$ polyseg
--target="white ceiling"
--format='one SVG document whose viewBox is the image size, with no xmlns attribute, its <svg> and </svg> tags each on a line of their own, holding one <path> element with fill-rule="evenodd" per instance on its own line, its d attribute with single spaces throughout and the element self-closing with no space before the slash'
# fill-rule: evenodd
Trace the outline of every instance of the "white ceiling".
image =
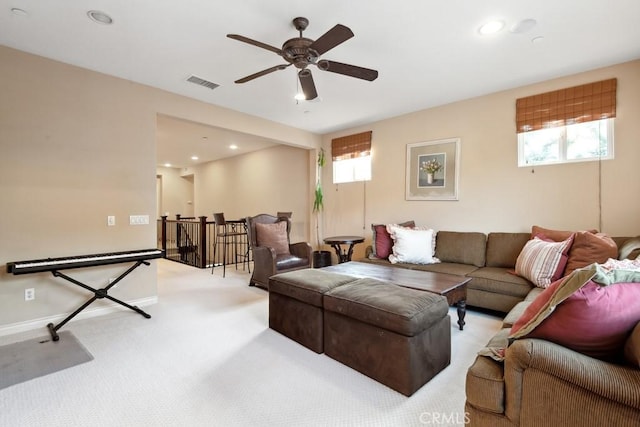
<svg viewBox="0 0 640 427">
<path fill-rule="evenodd" d="M 316 133 L 331 132 L 393 116 L 603 66 L 640 58 L 640 0 L 481 0 L 378 0 L 356 1 L 245 0 L 232 2 L 219 0 L 66 0 L 62 1 L 0 0 L 0 44 L 10 47 L 151 86 Z M 296 77 L 294 66 L 243 84 L 233 84 L 236 79 L 285 62 L 273 52 L 225 37 L 232 32 L 277 47 L 298 34 L 290 21 L 299 15 L 311 21 L 303 36 L 316 39 L 338 23 L 348 26 L 356 36 L 324 54 L 322 58 L 379 70 L 379 79 L 369 82 L 311 68 L 320 99 L 295 103 Z M 488 19 L 502 19 L 507 27 L 493 36 L 480 36 L 477 30 Z M 92 22 L 87 16 L 89 9 L 108 13 L 115 21 L 109 26 Z M 221 85 L 213 91 L 185 81 L 191 74 Z M 537 23 L 529 32 L 513 33 L 509 28 L 524 19 L 535 19 Z M 26 17 L 11 12 L 12 7 L 27 11 Z M 541 42 L 533 43 L 532 39 L 542 36 Z M 158 157 L 159 162 L 172 161 Z"/>
</svg>

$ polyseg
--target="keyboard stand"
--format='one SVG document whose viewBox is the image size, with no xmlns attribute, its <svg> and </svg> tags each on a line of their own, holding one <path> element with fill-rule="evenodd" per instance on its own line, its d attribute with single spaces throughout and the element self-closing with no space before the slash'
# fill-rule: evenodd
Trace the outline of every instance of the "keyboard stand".
<svg viewBox="0 0 640 427">
<path fill-rule="evenodd" d="M 107 286 L 100 289 L 96 289 L 66 275 L 57 270 L 52 270 L 53 277 L 59 277 L 94 293 L 94 296 L 86 302 L 61 322 L 56 325 L 50 322 L 47 326 L 54 342 L 59 340 L 58 330 L 74 317 L 86 308 L 96 300 L 106 298 L 114 302 L 130 309 L 140 314 L 147 319 L 152 317 L 151 316 L 139 308 L 128 304 L 118 299 L 108 295 L 108 291 L 130 273 L 142 264 L 149 266 L 150 262 L 139 260 L 132 266 L 113 281 Z"/>
</svg>

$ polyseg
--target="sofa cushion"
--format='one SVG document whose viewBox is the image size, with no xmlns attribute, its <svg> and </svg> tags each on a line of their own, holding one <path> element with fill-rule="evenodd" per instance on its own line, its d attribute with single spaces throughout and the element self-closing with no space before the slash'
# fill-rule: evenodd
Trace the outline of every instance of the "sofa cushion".
<svg viewBox="0 0 640 427">
<path fill-rule="evenodd" d="M 478 269 L 479 268 L 472 265 L 447 262 L 443 263 L 428 264 L 424 265 L 410 264 L 402 264 L 408 266 L 414 270 L 428 271 L 442 273 L 464 276 Z"/>
<path fill-rule="evenodd" d="M 279 221 L 275 223 L 255 223 L 256 231 L 256 238 L 258 246 L 266 246 L 274 249 L 277 255 L 290 254 L 287 233 L 287 221 Z"/>
<path fill-rule="evenodd" d="M 627 362 L 632 366 L 636 368 L 640 368 L 640 321 L 634 328 L 632 332 L 628 338 L 625 344 L 624 351 L 624 355 Z"/>
<path fill-rule="evenodd" d="M 535 287 L 531 289 L 531 290 L 527 295 L 524 301 L 529 302 L 530 302 L 536 299 L 538 295 L 544 291 L 544 289 L 543 288 Z"/>
<path fill-rule="evenodd" d="M 524 313 L 526 309 L 531 303 L 531 301 L 523 301 L 515 305 L 512 310 L 510 310 L 503 320 L 503 328 L 510 328 L 514 325 L 517 320 L 521 318 Z M 537 289 L 542 289 L 541 287 Z"/>
<path fill-rule="evenodd" d="M 434 258 L 433 247 L 435 232 L 431 229 L 413 229 L 390 225 L 386 228 L 394 242 L 391 255 L 389 255 L 389 261 L 393 264 L 400 262 L 420 264 L 431 264 L 439 261 Z"/>
<path fill-rule="evenodd" d="M 545 288 L 555 281 L 562 277 L 568 258 L 567 254 L 573 241 L 573 234 L 565 240 L 560 242 L 546 241 L 537 236 L 527 242 L 521 252 L 517 259 L 515 268 L 516 274 L 526 278 L 539 287 Z"/>
<path fill-rule="evenodd" d="M 372 224 L 371 226 L 373 235 L 372 240 L 372 256 L 376 258 L 387 259 L 391 253 L 393 242 L 385 224 Z M 415 227 L 415 222 L 411 220 L 396 225 L 403 227 L 411 228 Z"/>
<path fill-rule="evenodd" d="M 487 238 L 486 259 L 486 266 L 491 267 L 514 268 L 518 256 L 521 252 L 524 246 L 530 239 L 530 233 L 513 233 L 493 232 L 488 234 Z"/>
<path fill-rule="evenodd" d="M 477 267 L 482 267 L 485 265 L 486 237 L 484 233 L 474 232 L 464 232 L 438 231 L 436 239 L 435 256 L 442 262 L 446 262 L 473 265 Z"/>
<path fill-rule="evenodd" d="M 468 284 L 468 289 L 479 289 L 495 293 L 509 295 L 517 297 L 522 301 L 530 291 L 534 285 L 526 279 L 511 273 L 510 269 L 490 267 L 483 267 L 466 275 L 472 279 Z"/>
<path fill-rule="evenodd" d="M 526 309 L 522 317 L 515 322 L 510 334 L 512 338 L 532 337 L 548 340 L 592 357 L 608 360 L 616 360 L 621 354 L 627 335 L 640 319 L 640 284 L 632 282 L 614 283 L 604 286 L 591 280 L 601 280 L 603 271 L 594 265 L 555 282 L 539 295 Z M 635 275 L 626 275 L 626 281 L 630 278 L 640 281 L 640 273 Z"/>
</svg>

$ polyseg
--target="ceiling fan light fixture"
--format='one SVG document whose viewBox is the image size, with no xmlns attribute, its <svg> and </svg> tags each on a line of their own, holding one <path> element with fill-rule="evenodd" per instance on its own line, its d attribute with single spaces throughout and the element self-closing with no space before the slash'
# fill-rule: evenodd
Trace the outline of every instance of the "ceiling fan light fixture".
<svg viewBox="0 0 640 427">
<path fill-rule="evenodd" d="M 483 35 L 487 35 L 494 34 L 500 31 L 504 28 L 505 24 L 502 20 L 494 20 L 487 22 L 481 26 L 480 26 L 478 30 L 479 34 Z"/>
</svg>

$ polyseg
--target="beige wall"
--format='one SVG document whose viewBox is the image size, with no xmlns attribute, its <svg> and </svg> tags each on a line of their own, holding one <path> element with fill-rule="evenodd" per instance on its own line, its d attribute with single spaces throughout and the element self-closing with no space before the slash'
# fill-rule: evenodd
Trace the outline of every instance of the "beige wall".
<svg viewBox="0 0 640 427">
<path fill-rule="evenodd" d="M 194 201 L 195 197 L 194 190 L 194 177 L 192 173 L 184 174 L 182 169 L 178 168 L 162 167 L 157 167 L 157 174 L 160 178 L 160 189 L 159 212 L 163 215 L 169 215 L 169 219 L 175 219 L 177 213 L 184 217 L 193 217 L 195 212 L 194 207 Z"/>
<path fill-rule="evenodd" d="M 308 240 L 308 220 L 310 212 L 308 176 L 309 176 L 309 150 L 282 145 L 218 161 L 206 163 L 189 169 L 194 172 L 196 214 L 211 217 L 214 212 L 224 212 L 226 219 L 235 219 L 264 213 L 275 214 L 279 211 L 293 211 L 291 241 Z"/>
<path fill-rule="evenodd" d="M 156 153 L 155 145 L 156 117 L 159 113 L 273 139 L 305 148 L 316 148 L 320 142 L 320 136 L 155 89 L 42 58 L 0 46 L 0 205 L 2 216 L 0 229 L 0 334 L 26 327 L 44 327 L 48 319 L 69 313 L 92 295 L 45 273 L 19 276 L 7 275 L 4 266 L 7 262 L 47 257 L 56 257 L 148 248 L 156 245 Z M 154 263 L 149 267 L 140 267 L 112 292 L 115 297 L 128 301 L 153 301 L 156 296 L 156 268 Z M 104 287 L 109 277 L 116 277 L 126 264 L 110 267 L 74 270 L 75 277 L 96 287 Z M 149 215 L 151 220 L 149 226 L 129 226 L 127 219 L 132 214 Z M 24 302 L 24 288 L 36 288 L 36 301 Z M 107 215 L 116 215 L 116 227 L 106 227 Z M 89 309 L 104 307 L 102 300 Z M 308 175 L 295 178 L 307 182 Z M 298 197 L 308 197 L 306 191 Z"/>
<path fill-rule="evenodd" d="M 293 210 L 295 236 L 308 236 L 313 229 L 310 197 L 315 179 L 314 154 L 320 143 L 330 152 L 330 138 L 373 129 L 373 180 L 367 183 L 331 185 L 331 162 L 322 171 L 325 187 L 324 236 L 339 234 L 362 234 L 370 238 L 369 223 L 412 220 L 439 230 L 528 231 L 533 224 L 570 229 L 599 227 L 598 162 L 534 168 L 518 168 L 514 118 L 515 98 L 610 77 L 618 77 L 618 116 L 616 120 L 616 160 L 602 162 L 602 229 L 615 236 L 640 234 L 640 170 L 637 166 L 640 152 L 640 60 L 409 114 L 323 137 L 130 82 L 0 47 L 0 207 L 4 216 L 0 224 L 0 267 L 10 261 L 155 247 L 156 226 L 128 226 L 127 217 L 132 214 L 156 215 L 155 119 L 158 113 L 274 139 L 303 149 L 281 147 L 206 166 L 194 176 L 194 214 L 209 215 L 219 207 L 231 217 L 266 211 Z M 70 312 L 87 299 L 87 293 L 46 274 L 10 276 L 0 269 L 0 332 L 28 322 L 44 327 L 38 320 Z M 462 139 L 459 190 L 460 201 L 405 201 L 404 196 L 406 144 L 458 136 Z M 156 295 L 156 273 L 154 263 L 151 268 L 139 268 L 132 278 L 114 290 L 114 295 L 125 300 L 152 300 Z M 75 277 L 99 287 L 122 270 L 122 266 L 78 270 Z M 226 193 L 234 197 L 221 204 L 217 194 L 209 190 L 213 182 L 226 182 Z M 24 288 L 36 288 L 36 301 L 24 302 Z M 287 184 L 285 190 L 273 182 L 262 182 L 268 174 Z M 116 215 L 117 226 L 106 227 L 106 216 Z M 356 256 L 361 256 L 365 245 L 357 245 Z M 276 159 L 288 159 L 286 169 Z M 239 184 L 230 185 L 229 173 Z"/>
<path fill-rule="evenodd" d="M 562 229 L 599 228 L 612 235 L 640 235 L 640 120 L 640 60 L 545 82 L 417 112 L 324 136 L 322 145 L 329 151 L 332 138 L 369 130 L 373 130 L 371 182 L 332 185 L 330 161 L 324 169 L 325 194 L 324 235 L 347 234 L 361 234 L 370 240 L 370 223 L 398 222 L 413 219 L 420 225 L 430 226 L 437 230 L 478 231 L 529 231 L 533 224 Z M 602 224 L 600 228 L 599 176 L 599 162 L 590 162 L 529 168 L 517 168 L 517 144 L 515 130 L 515 100 L 520 97 L 613 77 L 618 78 L 618 107 L 615 122 L 615 160 L 602 161 Z M 406 144 L 450 137 L 461 137 L 459 201 L 405 201 L 405 172 Z M 363 256 L 364 245 L 358 245 L 356 256 Z"/>
</svg>

